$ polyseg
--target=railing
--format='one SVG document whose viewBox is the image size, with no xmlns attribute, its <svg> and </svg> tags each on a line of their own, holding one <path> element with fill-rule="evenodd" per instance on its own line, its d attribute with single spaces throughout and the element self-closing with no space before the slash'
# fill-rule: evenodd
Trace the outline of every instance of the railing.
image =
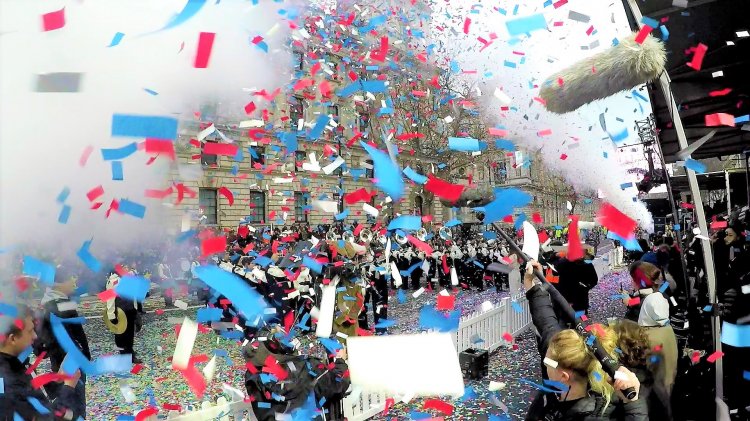
<svg viewBox="0 0 750 421">
<path fill-rule="evenodd" d="M 491 352 L 507 342 L 504 338 L 506 332 L 515 337 L 532 326 L 529 304 L 523 292 L 509 297 L 504 297 L 498 305 L 487 311 L 470 314 L 462 318 L 455 336 L 456 351 L 461 352 L 468 348 L 485 349 Z M 369 393 L 354 388 L 353 392 L 343 400 L 344 410 L 344 415 L 348 421 L 364 421 L 383 411 L 386 405 L 386 395 L 382 393 Z M 482 342 L 474 342 L 478 338 L 482 338 Z"/>
</svg>

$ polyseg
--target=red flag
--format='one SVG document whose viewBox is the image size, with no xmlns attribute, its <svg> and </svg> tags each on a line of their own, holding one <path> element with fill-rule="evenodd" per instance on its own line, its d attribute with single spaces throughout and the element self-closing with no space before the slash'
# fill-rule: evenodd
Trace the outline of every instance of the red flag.
<svg viewBox="0 0 750 421">
<path fill-rule="evenodd" d="M 433 176 L 432 174 L 429 174 L 427 183 L 425 185 L 425 189 L 439 197 L 445 199 L 450 202 L 453 202 L 457 201 L 465 187 L 466 186 L 460 185 L 452 184 Z"/>
<path fill-rule="evenodd" d="M 583 251 L 580 240 L 578 229 L 578 225 L 579 215 L 570 215 L 571 223 L 569 224 L 568 235 L 568 248 L 567 259 L 570 261 L 578 260 L 584 256 Z"/>
</svg>

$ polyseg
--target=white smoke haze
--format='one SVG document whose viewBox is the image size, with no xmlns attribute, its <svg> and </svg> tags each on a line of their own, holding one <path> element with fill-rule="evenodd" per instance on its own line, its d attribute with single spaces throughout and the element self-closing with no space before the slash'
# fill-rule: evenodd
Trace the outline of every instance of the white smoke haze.
<svg viewBox="0 0 750 421">
<path fill-rule="evenodd" d="M 627 127 L 629 134 L 626 144 L 640 142 L 633 129 L 635 120 L 643 119 L 651 113 L 650 103 L 634 98 L 627 92 L 587 105 L 572 113 L 561 115 L 551 114 L 535 99 L 544 80 L 557 71 L 586 57 L 610 47 L 615 38 L 620 39 L 631 33 L 620 2 L 594 2 L 582 0 L 571 0 L 558 9 L 542 6 L 542 2 L 532 3 L 503 1 L 497 7 L 504 8 L 506 16 L 494 7 L 455 2 L 433 2 L 431 35 L 436 45 L 438 63 L 455 60 L 463 71 L 477 71 L 463 76 L 471 83 L 476 83 L 482 93 L 480 102 L 489 116 L 489 122 L 509 129 L 508 139 L 521 148 L 540 151 L 545 167 L 559 173 L 580 192 L 602 191 L 606 200 L 639 222 L 643 228 L 652 229 L 652 217 L 642 202 L 632 200 L 638 193 L 634 187 L 623 191 L 620 186 L 631 179 L 626 168 L 619 164 L 615 156 L 617 149 L 600 125 L 599 115 L 604 113 L 608 132 L 617 133 Z M 506 29 L 506 21 L 543 12 L 548 28 L 512 40 Z M 511 99 L 510 111 L 502 111 L 503 102 L 493 94 L 498 87 Z M 591 20 L 587 23 L 568 19 L 571 10 L 589 16 Z M 497 37 L 491 45 L 480 52 L 482 46 L 477 37 L 490 41 L 493 32 Z M 464 22 L 467 17 L 471 19 L 468 35 L 463 33 Z M 553 134 L 539 137 L 538 132 L 549 129 Z M 516 64 L 514 68 L 505 65 L 506 61 Z M 595 31 L 588 35 L 587 31 L 592 25 Z M 562 154 L 568 155 L 565 160 L 561 159 Z M 514 6 L 519 8 L 514 16 Z"/>
<path fill-rule="evenodd" d="M 286 47 L 290 27 L 279 9 L 294 10 L 294 4 L 262 1 L 257 5 L 241 0 L 208 1 L 199 12 L 181 25 L 160 31 L 185 5 L 187 0 L 133 1 L 47 1 L 1 0 L 0 5 L 0 183 L 0 249 L 26 243 L 60 254 L 74 253 L 84 240 L 94 239 L 91 251 L 96 257 L 106 259 L 96 250 L 112 244 L 122 249 L 166 238 L 165 209 L 160 200 L 144 198 L 145 189 L 164 189 L 170 185 L 169 170 L 172 163 L 163 156 L 147 167 L 149 155 L 139 151 L 123 160 L 124 181 L 112 181 L 110 162 L 102 161 L 101 148 L 119 148 L 144 138 L 111 137 L 111 120 L 114 113 L 169 116 L 191 121 L 202 103 L 221 103 L 221 112 L 242 117 L 244 104 L 254 100 L 260 110 L 266 106 L 261 98 L 250 94 L 257 89 L 275 90 L 288 80 L 290 56 Z M 36 75 L 53 72 L 83 73 L 79 93 L 34 93 Z M 104 219 L 111 200 L 124 198 L 148 206 L 144 220 L 115 213 Z M 196 70 L 193 66 L 200 31 L 216 33 L 208 68 Z M 65 7 L 66 25 L 61 29 L 43 33 L 41 15 Z M 54 201 L 65 186 L 71 190 L 66 202 L 72 209 L 68 224 L 57 223 L 62 205 Z M 99 185 L 103 185 L 102 208 L 93 211 L 85 193 Z M 89 144 L 95 148 L 85 167 L 79 167 L 79 159 Z M 270 50 L 268 54 L 250 42 L 257 34 L 263 37 Z M 119 45 L 107 49 L 117 32 L 125 33 Z M 151 96 L 145 89 L 159 93 Z"/>
</svg>

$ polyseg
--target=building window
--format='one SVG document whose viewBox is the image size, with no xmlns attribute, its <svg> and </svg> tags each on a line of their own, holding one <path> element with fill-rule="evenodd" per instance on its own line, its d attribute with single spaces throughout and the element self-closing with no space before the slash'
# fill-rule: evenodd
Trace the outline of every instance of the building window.
<svg viewBox="0 0 750 421">
<path fill-rule="evenodd" d="M 337 123 L 335 124 L 339 124 L 339 107 L 336 105 L 332 105 L 327 107 L 327 111 L 329 116 Z"/>
<path fill-rule="evenodd" d="M 363 133 L 368 129 L 369 123 L 369 114 L 363 113 L 358 115 L 358 130 Z"/>
<path fill-rule="evenodd" d="M 199 209 L 206 218 L 203 222 L 206 225 L 217 225 L 218 221 L 217 216 L 217 190 L 210 188 L 199 188 Z"/>
<path fill-rule="evenodd" d="M 207 154 L 203 153 L 203 148 L 207 142 L 217 143 L 217 140 L 207 140 L 200 145 L 202 145 L 201 152 L 201 164 L 204 166 L 214 166 L 218 165 L 218 156 L 214 154 Z"/>
<path fill-rule="evenodd" d="M 251 209 L 251 212 L 249 216 L 249 222 L 253 223 L 263 223 L 265 219 L 266 212 L 265 211 L 265 193 L 261 191 L 250 191 L 249 196 L 249 205 Z"/>
<path fill-rule="evenodd" d="M 374 178 L 374 165 L 373 160 L 369 159 L 368 158 L 365 162 L 365 174 L 366 178 Z"/>
<path fill-rule="evenodd" d="M 297 131 L 298 125 L 299 120 L 304 119 L 304 104 L 302 98 L 294 96 L 289 98 L 289 117 L 290 127 L 292 131 Z"/>
<path fill-rule="evenodd" d="M 305 211 L 305 207 L 308 206 L 308 197 L 305 193 L 299 192 L 294 192 L 295 210 L 295 218 L 296 222 L 308 222 L 308 213 Z"/>
<path fill-rule="evenodd" d="M 415 208 L 414 210 L 415 215 L 419 215 L 419 216 L 423 215 L 423 199 L 421 196 L 417 196 L 416 195 L 414 204 Z"/>
<path fill-rule="evenodd" d="M 304 151 L 299 150 L 295 151 L 295 168 L 301 168 L 302 164 L 307 161 L 307 153 Z"/>
<path fill-rule="evenodd" d="M 334 193 L 333 196 L 334 201 L 336 201 L 337 205 L 338 213 L 339 213 L 343 212 L 342 205 L 342 196 L 338 193 Z"/>
<path fill-rule="evenodd" d="M 294 52 L 293 55 L 293 64 L 295 69 L 300 70 L 304 70 L 305 56 L 306 55 L 302 52 Z"/>
<path fill-rule="evenodd" d="M 502 162 L 498 162 L 498 164 L 496 168 L 496 182 L 499 183 L 505 183 L 507 180 L 507 165 L 505 161 L 500 161 Z"/>
<path fill-rule="evenodd" d="M 256 158 L 251 156 L 251 162 L 254 166 L 255 163 L 259 163 L 261 165 L 265 165 L 265 147 L 260 146 L 256 146 L 252 147 L 258 157 Z"/>
</svg>

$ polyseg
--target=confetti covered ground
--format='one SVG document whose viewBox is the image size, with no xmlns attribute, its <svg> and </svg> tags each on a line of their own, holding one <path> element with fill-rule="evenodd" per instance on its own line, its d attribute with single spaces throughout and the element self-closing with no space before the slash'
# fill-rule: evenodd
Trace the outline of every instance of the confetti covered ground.
<svg viewBox="0 0 750 421">
<path fill-rule="evenodd" d="M 161 314 L 149 313 L 144 316 L 144 328 L 136 337 L 136 351 L 143 361 L 143 369 L 136 374 L 124 375 L 105 375 L 89 380 L 87 387 L 88 419 L 105 420 L 115 419 L 119 415 L 132 415 L 149 404 L 161 406 L 168 404 L 186 406 L 200 403 L 179 373 L 171 368 L 170 358 L 175 345 L 174 322 L 187 315 L 195 315 L 195 308 L 186 310 L 172 309 Z M 490 413 L 502 417 L 503 413 L 497 403 L 507 406 L 510 419 L 522 419 L 533 395 L 533 388 L 520 380 L 540 381 L 540 361 L 533 333 L 529 331 L 516 338 L 517 349 L 502 348 L 490 355 L 489 376 L 479 381 L 467 382 L 467 394 L 461 399 L 448 401 L 456 407 L 451 420 L 475 420 L 488 419 Z M 198 335 L 193 354 L 222 355 L 225 350 L 227 357 L 218 357 L 215 379 L 209 384 L 205 399 L 215 399 L 223 395 L 221 385 L 225 383 L 242 390 L 244 368 L 238 343 L 218 337 L 212 333 Z M 620 272 L 602 274 L 598 286 L 591 291 L 591 319 L 604 322 L 607 317 L 621 316 L 624 309 L 619 305 L 611 305 L 610 295 L 615 294 L 627 275 Z M 436 291 L 427 291 L 415 299 L 407 292 L 407 302 L 400 304 L 393 290 L 389 317 L 396 322 L 390 333 L 412 333 L 418 331 L 417 316 L 419 307 L 435 300 Z M 98 317 L 87 321 L 86 329 L 94 358 L 114 351 L 113 339 Z M 497 302 L 509 294 L 490 289 L 483 291 L 460 291 L 455 302 L 464 314 L 476 311 L 483 301 Z M 375 419 L 418 419 L 427 415 L 439 416 L 438 411 L 422 409 L 423 400 L 415 399 L 407 403 L 397 403 L 387 414 Z M 488 392 L 489 381 L 506 383 L 505 389 L 498 392 Z M 126 402 L 121 387 L 131 387 L 136 399 L 132 402 Z M 155 298 L 147 302 L 147 310 L 160 308 L 161 299 Z M 598 258 L 595 263 L 600 273 L 608 272 L 605 262 Z M 319 347 L 313 347 L 306 352 L 322 355 Z M 201 370 L 206 364 L 198 364 Z"/>
</svg>

